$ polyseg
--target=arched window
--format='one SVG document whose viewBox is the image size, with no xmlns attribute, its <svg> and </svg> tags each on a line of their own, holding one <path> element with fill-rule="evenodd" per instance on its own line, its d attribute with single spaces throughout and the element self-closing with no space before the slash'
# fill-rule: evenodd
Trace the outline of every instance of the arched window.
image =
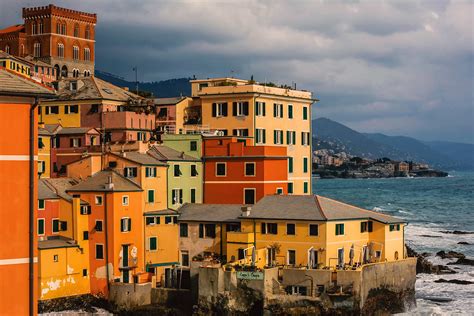
<svg viewBox="0 0 474 316">
<path fill-rule="evenodd" d="M 67 78 L 68 76 L 68 69 L 66 65 L 63 65 L 61 69 L 61 77 Z"/>
<path fill-rule="evenodd" d="M 37 34 L 37 23 L 38 22 L 34 21 L 32 23 L 32 34 L 35 35 Z"/>
<path fill-rule="evenodd" d="M 74 37 L 79 37 L 79 24 L 75 24 L 74 29 Z"/>
<path fill-rule="evenodd" d="M 20 47 L 20 55 L 23 56 L 25 55 L 25 49 L 23 44 L 21 44 Z"/>
<path fill-rule="evenodd" d="M 72 73 L 74 78 L 79 77 L 79 70 L 77 69 L 73 69 Z"/>
<path fill-rule="evenodd" d="M 79 47 L 77 46 L 73 46 L 73 59 L 75 60 L 79 60 Z"/>
<path fill-rule="evenodd" d="M 90 39 L 90 28 L 88 25 L 85 30 L 85 37 L 86 39 Z"/>
<path fill-rule="evenodd" d="M 57 34 L 61 34 L 61 22 L 58 21 L 56 25 L 56 32 Z"/>
<path fill-rule="evenodd" d="M 43 27 L 43 22 L 42 19 L 39 23 L 39 34 L 43 34 L 44 30 Z"/>
<path fill-rule="evenodd" d="M 61 30 L 61 34 L 66 35 L 67 33 L 67 29 L 66 22 L 63 22 Z"/>
<path fill-rule="evenodd" d="M 41 43 L 37 42 L 34 45 L 34 57 L 41 57 Z"/>
<path fill-rule="evenodd" d="M 86 61 L 90 61 L 90 49 L 88 48 L 84 48 L 84 60 Z"/>
<path fill-rule="evenodd" d="M 64 58 L 64 44 L 60 43 L 58 43 L 57 48 L 57 56 L 60 58 Z"/>
<path fill-rule="evenodd" d="M 10 46 L 7 44 L 5 47 L 5 52 L 8 54 L 10 54 Z"/>
<path fill-rule="evenodd" d="M 90 71 L 89 70 L 85 70 L 84 73 L 84 77 L 89 77 L 90 75 Z"/>
</svg>

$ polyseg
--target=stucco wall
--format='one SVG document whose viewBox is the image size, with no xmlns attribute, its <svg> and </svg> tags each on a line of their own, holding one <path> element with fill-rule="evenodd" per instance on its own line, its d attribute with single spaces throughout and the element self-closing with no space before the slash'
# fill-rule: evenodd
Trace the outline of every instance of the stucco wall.
<svg viewBox="0 0 474 316">
<path fill-rule="evenodd" d="M 151 304 L 151 283 L 138 284 L 112 283 L 110 285 L 110 291 L 109 300 L 115 304 L 118 309 L 128 309 L 139 306 Z"/>
</svg>

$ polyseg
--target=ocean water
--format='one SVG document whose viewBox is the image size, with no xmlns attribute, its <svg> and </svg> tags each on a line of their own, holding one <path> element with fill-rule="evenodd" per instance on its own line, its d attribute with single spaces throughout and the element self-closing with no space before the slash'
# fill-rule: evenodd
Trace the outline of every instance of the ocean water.
<svg viewBox="0 0 474 316">
<path fill-rule="evenodd" d="M 431 262 L 444 265 L 454 260 L 440 258 L 434 255 L 441 250 L 462 252 L 471 260 L 474 256 L 474 233 L 461 235 L 449 233 L 456 230 L 470 232 L 474 232 L 474 172 L 450 172 L 450 176 L 445 178 L 403 178 L 381 179 L 313 179 L 313 192 L 320 195 L 336 199 L 368 209 L 374 210 L 405 219 L 409 222 L 406 232 L 406 242 L 419 253 L 428 252 L 432 254 L 428 258 Z M 450 265 L 459 273 L 446 275 L 418 274 L 416 284 L 417 308 L 406 314 L 413 315 L 474 315 L 474 284 L 466 285 L 460 285 L 448 283 L 435 283 L 439 278 L 465 280 L 474 282 L 474 267 L 466 265 Z M 468 242 L 470 245 L 459 245 L 461 241 Z M 439 298 L 445 302 L 437 302 Z"/>
</svg>

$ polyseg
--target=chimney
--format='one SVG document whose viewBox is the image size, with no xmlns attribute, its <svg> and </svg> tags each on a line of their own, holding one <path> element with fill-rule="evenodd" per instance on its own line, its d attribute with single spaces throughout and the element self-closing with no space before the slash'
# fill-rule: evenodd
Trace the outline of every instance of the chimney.
<svg viewBox="0 0 474 316">
<path fill-rule="evenodd" d="M 184 159 L 184 157 L 185 153 L 183 152 L 180 153 L 180 158 L 183 159 Z"/>
<path fill-rule="evenodd" d="M 107 179 L 107 182 L 105 186 L 106 189 L 111 190 L 114 188 L 114 183 L 112 181 L 112 177 L 110 174 Z"/>
<path fill-rule="evenodd" d="M 241 209 L 242 213 L 241 214 L 242 217 L 246 217 L 250 216 L 251 208 L 250 206 L 242 206 Z"/>
</svg>

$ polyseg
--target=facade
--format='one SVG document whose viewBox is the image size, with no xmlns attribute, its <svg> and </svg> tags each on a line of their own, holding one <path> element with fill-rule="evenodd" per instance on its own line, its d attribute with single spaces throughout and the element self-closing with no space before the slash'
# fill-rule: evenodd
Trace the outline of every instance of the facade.
<svg viewBox="0 0 474 316">
<path fill-rule="evenodd" d="M 46 129 L 40 123 L 38 130 L 38 174 L 40 178 L 51 178 L 51 173 L 52 161 L 55 161 L 55 157 L 52 157 L 52 151 L 51 153 L 53 135 Z"/>
<path fill-rule="evenodd" d="M 143 229 L 144 225 L 142 190 L 137 184 L 113 171 L 101 171 L 67 190 L 67 193 L 78 196 L 92 207 L 86 216 L 88 221 L 88 228 L 87 232 L 90 248 L 89 252 L 91 293 L 98 295 L 109 295 L 109 282 L 117 281 L 125 283 L 133 283 L 133 277 L 145 272 L 144 261 L 144 242 Z"/>
<path fill-rule="evenodd" d="M 53 67 L 58 77 L 68 77 L 89 76 L 94 73 L 95 45 L 95 26 L 97 22 L 97 15 L 58 7 L 53 5 L 41 7 L 23 8 L 23 14 L 24 24 L 12 26 L 0 31 L 0 48 L 13 55 L 23 57 L 30 55 L 36 59 L 45 62 Z"/>
<path fill-rule="evenodd" d="M 187 155 L 200 159 L 202 158 L 203 148 L 202 149 L 203 141 L 203 136 L 200 134 L 162 134 L 161 137 L 161 141 L 163 145 L 173 149 L 179 152 L 182 152 Z"/>
<path fill-rule="evenodd" d="M 219 204 L 254 204 L 266 195 L 281 194 L 290 194 L 294 193 L 293 182 L 288 182 L 288 165 L 287 148 L 275 146 L 252 146 L 252 139 L 244 137 L 217 136 L 215 137 L 205 137 L 203 144 L 204 176 L 204 203 Z"/>
<path fill-rule="evenodd" d="M 194 115 L 193 109 L 193 100 L 189 97 L 176 97 L 172 98 L 158 98 L 154 100 L 156 119 L 156 128 L 160 134 L 182 134 L 185 130 L 185 126 L 194 126 L 200 124 L 200 115 Z"/>
<path fill-rule="evenodd" d="M 37 164 L 34 157 L 38 154 L 37 140 L 37 113 L 35 108 L 36 98 L 49 98 L 54 97 L 54 93 L 50 89 L 0 67 L 0 136 L 0 206 L 0 223 L 11 223 L 13 213 L 15 222 L 5 226 L 0 232 L 0 294 L 0 305 L 3 313 L 7 315 L 16 315 L 35 314 L 37 307 L 37 245 L 35 224 L 37 219 Z M 15 137 L 11 137 L 11 131 L 15 131 Z M 12 283 L 16 286 L 12 292 Z"/>
<path fill-rule="evenodd" d="M 288 181 L 293 182 L 294 194 L 311 194 L 311 106 L 316 100 L 312 98 L 311 92 L 296 90 L 287 87 L 281 88 L 259 84 L 252 81 L 229 78 L 217 78 L 204 80 L 191 80 L 192 97 L 199 99 L 202 115 L 202 126 L 208 126 L 210 130 L 217 130 L 224 135 L 245 136 L 252 137 L 254 145 L 261 146 L 267 145 L 286 146 L 289 158 Z"/>
<path fill-rule="evenodd" d="M 32 64 L 30 62 L 26 62 L 26 61 L 19 58 L 15 58 L 15 57 L 1 50 L 0 51 L 0 67 L 2 67 L 23 76 L 27 78 L 31 77 L 30 76 L 30 72 Z"/>
<path fill-rule="evenodd" d="M 52 236 L 59 235 L 60 229 L 60 198 L 56 193 L 54 189 L 49 184 L 45 179 L 41 179 L 38 181 L 38 185 L 37 222 L 37 234 L 39 240 L 45 239 Z"/>
<path fill-rule="evenodd" d="M 150 148 L 148 154 L 160 161 L 168 164 L 168 191 L 168 208 L 175 210 L 177 209 L 185 203 L 202 203 L 203 198 L 202 191 L 203 172 L 202 163 L 200 159 L 191 156 L 163 145 L 155 145 Z"/>
</svg>

